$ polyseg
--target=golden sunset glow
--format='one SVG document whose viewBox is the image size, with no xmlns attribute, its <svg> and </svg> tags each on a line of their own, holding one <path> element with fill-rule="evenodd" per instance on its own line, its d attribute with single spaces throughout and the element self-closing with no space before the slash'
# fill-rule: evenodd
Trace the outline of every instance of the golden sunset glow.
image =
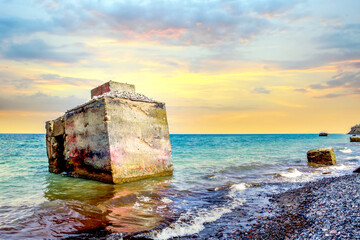
<svg viewBox="0 0 360 240">
<path fill-rule="evenodd" d="M 353 1 L 335 2 L 325 11 L 322 5 L 325 1 L 310 4 L 297 1 L 279 1 L 265 5 L 258 1 L 212 1 L 207 4 L 198 1 L 186 4 L 179 2 L 156 2 L 162 6 L 157 8 L 151 1 L 142 2 L 130 1 L 100 3 L 94 1 L 68 2 L 45 1 L 41 3 L 28 3 L 19 5 L 15 2 L 2 2 L 0 23 L 2 27 L 0 55 L 0 133 L 45 133 L 44 122 L 90 99 L 90 89 L 110 80 L 135 84 L 137 92 L 166 103 L 169 124 L 171 133 L 315 133 L 323 130 L 342 133 L 347 132 L 351 126 L 359 122 L 360 82 L 360 47 L 356 39 L 360 38 L 358 4 Z"/>
</svg>

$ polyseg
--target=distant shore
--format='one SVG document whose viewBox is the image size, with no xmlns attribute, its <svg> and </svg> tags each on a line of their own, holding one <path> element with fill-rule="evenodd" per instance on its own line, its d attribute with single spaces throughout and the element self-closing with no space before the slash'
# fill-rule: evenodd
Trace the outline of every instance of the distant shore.
<svg viewBox="0 0 360 240">
<path fill-rule="evenodd" d="M 248 231 L 238 231 L 231 236 L 221 236 L 220 239 L 360 239 L 360 193 L 359 189 L 360 183 L 360 175 L 356 173 L 348 175 L 321 179 L 322 180 L 307 183 L 302 187 L 279 194 L 273 195 L 271 200 L 276 207 L 273 210 L 273 217 L 259 219 L 257 223 L 253 224 Z"/>
</svg>

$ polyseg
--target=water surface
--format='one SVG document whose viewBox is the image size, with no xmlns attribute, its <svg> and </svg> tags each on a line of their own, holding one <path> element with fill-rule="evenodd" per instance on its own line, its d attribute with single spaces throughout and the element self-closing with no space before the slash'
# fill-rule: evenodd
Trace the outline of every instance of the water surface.
<svg viewBox="0 0 360 240">
<path fill-rule="evenodd" d="M 360 143 L 350 143 L 348 134 L 332 134 L 328 137 L 320 137 L 316 134 L 260 134 L 238 135 L 171 135 L 171 139 L 174 168 L 174 176 L 168 177 L 152 178 L 120 185 L 112 185 L 89 180 L 79 179 L 53 174 L 48 172 L 45 142 L 45 134 L 0 134 L 0 237 L 6 239 L 15 239 L 28 238 L 33 239 L 74 237 L 78 236 L 114 238 L 137 232 L 146 231 L 138 236 L 159 239 L 195 234 L 204 238 L 215 233 L 220 226 L 231 228 L 241 225 L 245 227 L 254 216 L 258 207 L 266 204 L 268 194 L 280 192 L 298 186 L 304 182 L 324 177 L 350 173 L 360 162 Z M 307 166 L 306 153 L 308 149 L 333 146 L 337 159 L 337 164 L 331 167 L 315 168 Z M 326 176 L 323 172 L 332 172 Z"/>
</svg>

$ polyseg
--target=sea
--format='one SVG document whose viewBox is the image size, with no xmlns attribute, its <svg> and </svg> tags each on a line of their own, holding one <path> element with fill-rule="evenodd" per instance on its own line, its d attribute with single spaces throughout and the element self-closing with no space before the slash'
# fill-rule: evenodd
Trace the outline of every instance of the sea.
<svg viewBox="0 0 360 240">
<path fill-rule="evenodd" d="M 0 239 L 121 239 L 125 238 L 154 239 L 190 238 L 215 239 L 219 231 L 232 232 L 240 228 L 247 229 L 260 216 L 271 215 L 271 211 L 267 211 L 272 204 L 269 200 L 271 195 L 300 187 L 307 182 L 323 178 L 351 174 L 354 169 L 360 165 L 360 143 L 349 143 L 349 135 L 341 134 L 331 134 L 327 137 L 320 137 L 316 134 L 251 134 L 229 135 L 207 135 L 171 134 L 172 155 L 174 170 L 173 176 L 152 178 L 119 185 L 110 184 L 49 173 L 44 134 L 0 134 Z M 309 149 L 333 146 L 338 164 L 328 167 L 311 167 L 307 165 L 306 153 Z"/>
</svg>

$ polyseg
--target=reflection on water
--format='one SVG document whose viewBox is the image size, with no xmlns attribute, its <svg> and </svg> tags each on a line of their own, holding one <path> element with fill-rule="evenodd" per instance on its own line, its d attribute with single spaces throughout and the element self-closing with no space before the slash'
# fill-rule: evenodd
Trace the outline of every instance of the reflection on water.
<svg viewBox="0 0 360 240">
<path fill-rule="evenodd" d="M 119 185 L 106 184 L 88 180 L 68 178 L 66 177 L 49 175 L 47 179 L 48 184 L 45 193 L 45 197 L 57 208 L 49 210 L 48 214 L 52 215 L 51 211 L 56 211 L 56 218 L 49 218 L 49 223 L 58 228 L 59 222 L 66 221 L 65 225 L 61 233 L 66 233 L 86 230 L 104 227 L 111 232 L 132 233 L 132 232 L 149 230 L 159 225 L 164 218 L 169 215 L 169 206 L 170 202 L 163 201 L 164 197 L 164 191 L 169 185 L 172 177 L 164 177 L 147 179 L 140 181 Z M 63 205 L 63 211 L 66 211 L 63 215 L 58 213 L 59 209 L 57 205 Z"/>
<path fill-rule="evenodd" d="M 46 178 L 46 187 L 44 191 L 45 201 L 36 207 L 33 213 L 23 218 L 23 220 L 16 223 L 20 226 L 14 227 L 14 234 L 11 234 L 11 229 L 7 229 L 7 236 L 11 238 L 44 238 L 63 237 L 69 234 L 75 234 L 79 232 L 84 232 L 96 229 L 104 229 L 107 231 L 128 234 L 133 232 L 149 230 L 158 226 L 165 217 L 169 216 L 169 212 L 171 201 L 164 201 L 166 189 L 171 181 L 171 177 L 163 177 L 148 179 L 131 183 L 119 185 L 106 184 L 93 181 L 66 177 L 52 174 L 48 174 Z M 25 231 L 19 231 L 19 229 L 28 229 Z"/>
</svg>

